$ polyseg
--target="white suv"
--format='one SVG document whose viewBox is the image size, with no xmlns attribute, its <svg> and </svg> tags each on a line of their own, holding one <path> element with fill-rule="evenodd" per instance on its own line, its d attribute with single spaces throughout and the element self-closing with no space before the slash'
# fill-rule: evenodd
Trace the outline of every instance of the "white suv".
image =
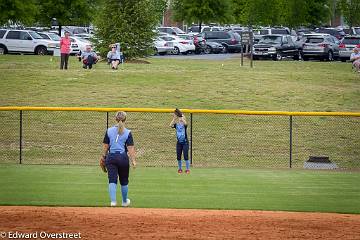
<svg viewBox="0 0 360 240">
<path fill-rule="evenodd" d="M 5 54 L 11 52 L 34 53 L 38 55 L 45 55 L 49 53 L 53 53 L 54 49 L 59 47 L 59 42 L 54 41 L 45 39 L 35 32 L 30 30 L 8 30 L 0 29 L 0 54 Z"/>
</svg>

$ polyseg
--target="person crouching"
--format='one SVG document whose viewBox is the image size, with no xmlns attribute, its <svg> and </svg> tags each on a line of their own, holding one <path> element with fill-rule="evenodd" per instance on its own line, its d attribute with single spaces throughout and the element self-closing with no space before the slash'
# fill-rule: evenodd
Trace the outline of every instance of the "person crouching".
<svg viewBox="0 0 360 240">
<path fill-rule="evenodd" d="M 97 63 L 97 62 L 99 58 L 95 52 L 92 49 L 90 45 L 87 45 L 86 48 L 86 50 L 82 52 L 80 57 L 81 57 L 83 64 L 83 68 L 86 69 L 92 69 L 92 65 Z"/>
</svg>

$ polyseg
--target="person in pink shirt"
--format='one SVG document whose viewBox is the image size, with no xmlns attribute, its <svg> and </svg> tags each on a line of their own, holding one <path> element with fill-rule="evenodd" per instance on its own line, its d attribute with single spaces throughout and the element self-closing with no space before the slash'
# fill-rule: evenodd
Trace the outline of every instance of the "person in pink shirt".
<svg viewBox="0 0 360 240">
<path fill-rule="evenodd" d="M 60 48 L 61 58 L 60 69 L 67 69 L 68 65 L 68 61 L 70 53 L 71 40 L 69 36 L 70 36 L 70 34 L 69 32 L 65 32 L 65 37 L 62 37 L 60 41 Z"/>
</svg>

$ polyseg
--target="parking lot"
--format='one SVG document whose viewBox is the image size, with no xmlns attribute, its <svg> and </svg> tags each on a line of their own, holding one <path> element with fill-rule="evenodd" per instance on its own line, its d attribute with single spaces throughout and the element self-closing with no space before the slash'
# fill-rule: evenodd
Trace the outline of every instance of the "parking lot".
<svg viewBox="0 0 360 240">
<path fill-rule="evenodd" d="M 165 55 L 161 56 L 157 55 L 153 56 L 153 58 L 170 59 L 188 59 L 211 60 L 225 60 L 235 58 L 240 58 L 241 56 L 241 54 L 227 54 L 223 53 L 221 54 L 196 54 L 178 55 Z"/>
</svg>

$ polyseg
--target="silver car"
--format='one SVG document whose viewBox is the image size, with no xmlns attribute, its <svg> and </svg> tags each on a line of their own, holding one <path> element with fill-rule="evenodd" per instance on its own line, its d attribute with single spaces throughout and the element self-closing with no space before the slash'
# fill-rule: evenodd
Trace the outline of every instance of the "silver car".
<svg viewBox="0 0 360 240">
<path fill-rule="evenodd" d="M 352 53 L 354 48 L 356 47 L 360 47 L 360 35 L 356 36 L 346 36 L 342 41 L 339 47 L 339 57 L 341 61 L 345 62 L 348 60 L 350 60 L 350 56 Z"/>
<path fill-rule="evenodd" d="M 312 37 L 308 37 L 304 43 L 302 52 L 304 61 L 308 60 L 309 58 L 313 58 L 323 60 L 332 61 L 337 58 L 339 57 L 339 45 L 340 43 L 335 37 L 331 36 L 316 36 Z"/>
</svg>

